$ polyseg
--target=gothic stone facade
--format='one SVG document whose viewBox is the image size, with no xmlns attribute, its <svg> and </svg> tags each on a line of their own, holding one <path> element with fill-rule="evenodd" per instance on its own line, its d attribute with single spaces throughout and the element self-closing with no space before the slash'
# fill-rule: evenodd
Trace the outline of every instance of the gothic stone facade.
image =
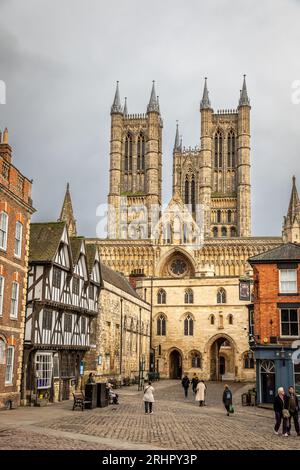
<svg viewBox="0 0 300 470">
<path fill-rule="evenodd" d="M 25 177 L 12 165 L 12 150 L 8 143 L 8 133 L 7 128 L 2 135 L 0 131 L 0 408 L 4 406 L 8 407 L 20 405 L 20 392 L 23 350 L 25 311 L 29 236 L 30 218 L 34 211 L 31 198 L 31 182 Z"/>
</svg>

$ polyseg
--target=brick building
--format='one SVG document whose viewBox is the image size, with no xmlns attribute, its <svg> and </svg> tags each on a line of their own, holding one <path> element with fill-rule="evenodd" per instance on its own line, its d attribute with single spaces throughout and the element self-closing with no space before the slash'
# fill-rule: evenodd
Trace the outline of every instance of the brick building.
<svg viewBox="0 0 300 470">
<path fill-rule="evenodd" d="M 300 330 L 300 244 L 287 243 L 265 253 L 253 257 L 248 260 L 253 268 L 254 292 L 253 319 L 250 330 L 252 347 L 256 361 L 258 402 L 273 402 L 274 396 L 278 387 L 282 385 L 286 389 L 291 385 L 295 385 L 297 393 L 300 393 L 300 364 L 296 364 L 299 360 Z"/>
<path fill-rule="evenodd" d="M 0 407 L 10 407 L 19 405 L 23 349 L 27 269 L 30 217 L 34 211 L 31 198 L 31 183 L 12 163 L 12 150 L 8 143 L 8 132 L 6 128 L 2 136 L 0 131 Z"/>
</svg>

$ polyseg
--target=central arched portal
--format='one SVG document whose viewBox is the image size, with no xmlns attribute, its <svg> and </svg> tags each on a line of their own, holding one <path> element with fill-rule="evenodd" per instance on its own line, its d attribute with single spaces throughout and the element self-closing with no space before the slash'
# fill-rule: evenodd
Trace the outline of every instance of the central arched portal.
<svg viewBox="0 0 300 470">
<path fill-rule="evenodd" d="M 235 380 L 235 353 L 234 346 L 230 339 L 226 337 L 219 337 L 211 344 L 210 351 L 210 380 L 214 381 L 225 380 Z"/>
<path fill-rule="evenodd" d="M 169 375 L 170 379 L 181 379 L 182 373 L 182 358 L 180 353 L 178 350 L 174 350 L 170 353 L 169 362 Z"/>
</svg>

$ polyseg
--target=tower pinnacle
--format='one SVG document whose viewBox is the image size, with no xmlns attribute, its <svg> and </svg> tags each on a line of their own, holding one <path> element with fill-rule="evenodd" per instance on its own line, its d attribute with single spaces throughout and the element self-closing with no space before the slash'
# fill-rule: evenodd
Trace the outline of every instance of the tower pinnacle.
<svg viewBox="0 0 300 470">
<path fill-rule="evenodd" d="M 159 106 L 155 90 L 155 82 L 153 79 L 152 89 L 149 103 L 147 107 L 147 112 L 158 112 L 159 114 Z"/>
<path fill-rule="evenodd" d="M 244 75 L 243 84 L 242 89 L 240 93 L 239 106 L 250 106 L 250 101 L 247 92 L 246 79 L 246 75 Z"/>
<path fill-rule="evenodd" d="M 207 86 L 207 77 L 205 77 L 205 81 L 204 86 L 203 95 L 202 99 L 200 103 L 200 110 L 204 109 L 208 109 L 211 108 L 211 104 L 209 98 L 209 94 Z"/>
<path fill-rule="evenodd" d="M 111 113 L 122 113 L 122 108 L 120 100 L 119 89 L 119 81 L 117 81 L 116 88 L 115 96 L 114 99 L 113 104 L 111 108 Z"/>
<path fill-rule="evenodd" d="M 177 120 L 176 129 L 175 139 L 174 146 L 174 151 L 180 151 L 181 149 L 181 141 L 179 133 L 179 127 L 178 122 Z"/>
<path fill-rule="evenodd" d="M 72 204 L 70 192 L 69 183 L 67 183 L 67 186 L 63 204 L 62 207 L 59 219 L 57 220 L 60 222 L 66 222 L 67 224 L 69 236 L 77 236 L 76 223 L 76 221 L 74 217 Z"/>
</svg>

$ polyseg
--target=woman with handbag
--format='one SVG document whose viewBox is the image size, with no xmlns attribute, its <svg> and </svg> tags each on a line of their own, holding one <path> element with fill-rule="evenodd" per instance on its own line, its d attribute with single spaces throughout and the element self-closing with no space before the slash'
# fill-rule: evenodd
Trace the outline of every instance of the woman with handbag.
<svg viewBox="0 0 300 470">
<path fill-rule="evenodd" d="M 150 382 L 149 380 L 148 385 L 145 386 L 144 390 L 144 394 L 143 398 L 145 409 L 145 414 L 153 414 L 153 409 L 152 411 L 154 400 L 154 394 L 153 396 L 154 388 L 152 387 L 151 380 Z"/>
<path fill-rule="evenodd" d="M 282 433 L 284 437 L 288 437 L 288 422 L 290 415 L 288 408 L 288 399 L 286 395 L 283 387 L 279 387 L 277 396 L 276 396 L 274 401 L 275 423 L 274 432 L 277 436 L 279 433 L 279 429 L 281 425 L 281 422 L 283 422 L 282 427 Z"/>
</svg>

